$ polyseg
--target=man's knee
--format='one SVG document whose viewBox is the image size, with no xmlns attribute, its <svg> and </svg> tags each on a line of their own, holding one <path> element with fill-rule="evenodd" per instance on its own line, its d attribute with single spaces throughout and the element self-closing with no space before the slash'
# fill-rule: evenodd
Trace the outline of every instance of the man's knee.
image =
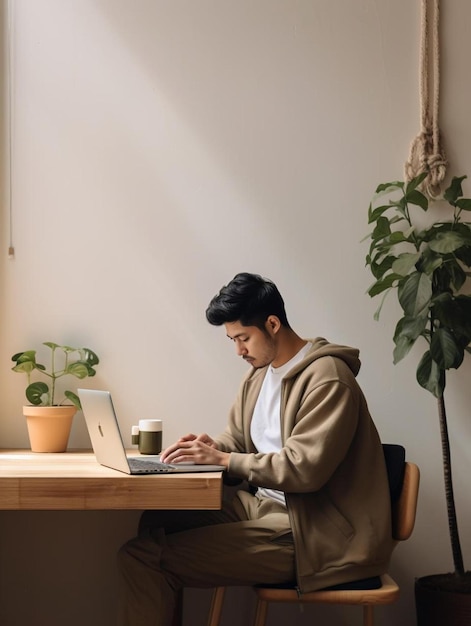
<svg viewBox="0 0 471 626">
<path fill-rule="evenodd" d="M 129 568 L 129 564 L 134 558 L 135 550 L 134 545 L 135 539 L 129 541 L 122 545 L 118 551 L 117 556 L 118 568 L 121 570 L 126 570 Z"/>
<path fill-rule="evenodd" d="M 123 545 L 118 552 L 118 564 L 120 568 L 129 570 L 136 567 L 148 567 L 159 570 L 163 544 L 155 540 L 152 536 L 146 537 L 135 537 Z"/>
</svg>

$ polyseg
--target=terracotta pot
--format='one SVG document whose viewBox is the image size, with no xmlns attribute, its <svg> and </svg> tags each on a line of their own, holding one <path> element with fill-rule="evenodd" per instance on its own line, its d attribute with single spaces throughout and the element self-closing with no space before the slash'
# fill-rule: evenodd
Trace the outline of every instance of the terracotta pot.
<svg viewBox="0 0 471 626">
<path fill-rule="evenodd" d="M 23 407 L 23 413 L 26 417 L 31 449 L 34 452 L 66 452 L 74 415 L 77 410 L 75 406 L 33 406 L 29 405 Z"/>
<path fill-rule="evenodd" d="M 418 626 L 469 626 L 471 622 L 471 594 L 469 587 L 471 580 L 471 574 L 467 572 L 467 586 L 459 592 L 443 585 L 443 578 L 453 579 L 451 575 L 433 575 L 416 579 L 415 586 L 415 595 Z"/>
</svg>

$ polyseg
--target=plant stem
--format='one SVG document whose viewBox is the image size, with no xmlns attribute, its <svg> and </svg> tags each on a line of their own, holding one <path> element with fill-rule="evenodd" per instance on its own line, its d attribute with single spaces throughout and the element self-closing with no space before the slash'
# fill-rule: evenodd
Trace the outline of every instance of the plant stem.
<svg viewBox="0 0 471 626">
<path fill-rule="evenodd" d="M 51 387 L 51 399 L 50 403 L 53 407 L 54 403 L 55 387 L 56 376 L 55 375 L 55 348 L 52 348 L 51 363 L 51 374 L 52 378 Z"/>
<path fill-rule="evenodd" d="M 455 573 L 459 577 L 464 577 L 465 572 L 459 535 L 457 522 L 457 518 L 452 481 L 451 456 L 446 411 L 443 392 L 438 398 L 438 406 L 442 451 L 444 477 L 448 519 L 450 537 Z"/>
</svg>

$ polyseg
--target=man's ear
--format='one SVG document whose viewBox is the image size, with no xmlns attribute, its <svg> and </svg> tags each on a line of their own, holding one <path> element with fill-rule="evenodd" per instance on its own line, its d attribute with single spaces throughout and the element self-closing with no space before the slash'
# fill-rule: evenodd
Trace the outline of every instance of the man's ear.
<svg viewBox="0 0 471 626">
<path fill-rule="evenodd" d="M 277 333 L 281 327 L 281 323 L 278 317 L 274 315 L 270 315 L 267 319 L 265 323 L 265 325 L 269 334 L 273 335 L 277 334 Z"/>
</svg>

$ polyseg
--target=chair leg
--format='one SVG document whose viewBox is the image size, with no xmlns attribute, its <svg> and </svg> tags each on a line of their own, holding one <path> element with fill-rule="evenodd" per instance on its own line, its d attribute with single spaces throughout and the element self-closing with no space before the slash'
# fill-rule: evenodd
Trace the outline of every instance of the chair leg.
<svg viewBox="0 0 471 626">
<path fill-rule="evenodd" d="M 265 626 L 268 606 L 268 602 L 265 601 L 258 598 L 257 601 L 256 614 L 254 624 L 254 626 Z"/>
<path fill-rule="evenodd" d="M 218 587 L 214 589 L 211 604 L 208 621 L 208 626 L 219 626 L 221 617 L 224 599 L 225 593 L 225 587 Z"/>
<path fill-rule="evenodd" d="M 363 610 L 363 626 L 374 626 L 374 607 L 371 605 L 364 605 Z"/>
</svg>

